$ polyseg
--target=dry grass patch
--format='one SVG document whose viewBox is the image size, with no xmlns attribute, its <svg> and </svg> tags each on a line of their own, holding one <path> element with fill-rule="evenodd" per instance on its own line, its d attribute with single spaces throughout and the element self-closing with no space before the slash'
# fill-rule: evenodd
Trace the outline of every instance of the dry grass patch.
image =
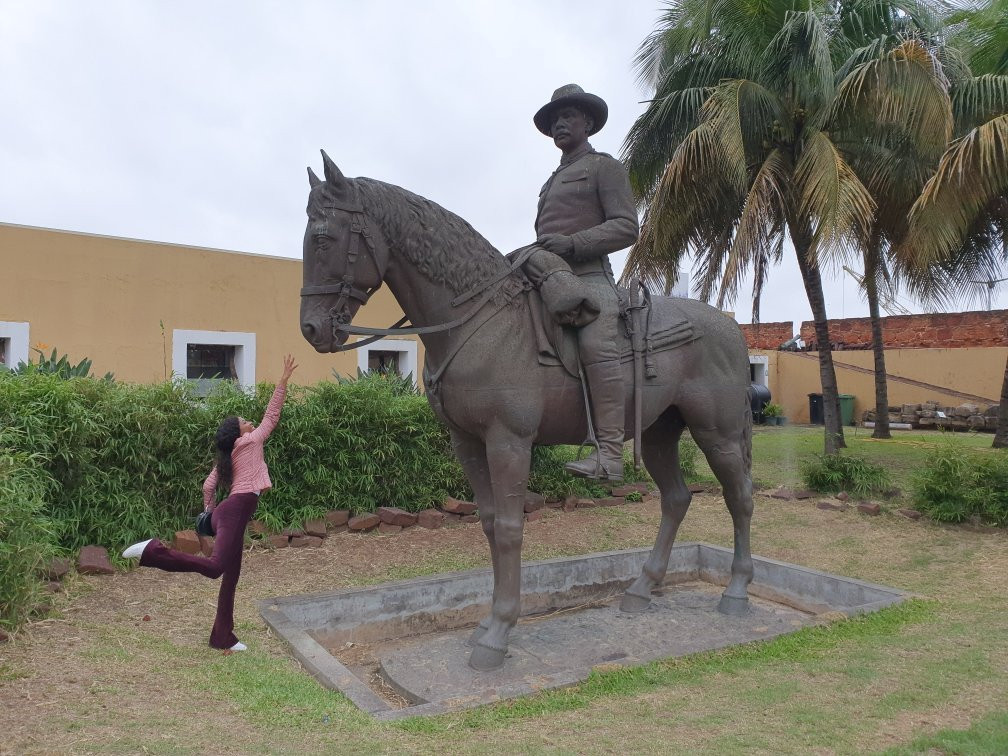
<svg viewBox="0 0 1008 756">
<path fill-rule="evenodd" d="M 284 644 L 268 632 L 255 610 L 255 600 L 273 596 L 320 591 L 489 564 L 489 553 L 478 524 L 431 532 L 414 528 L 394 537 L 342 534 L 329 539 L 321 549 L 247 553 L 236 609 L 239 634 L 251 651 L 225 656 L 206 648 L 218 586 L 200 577 L 137 569 L 107 578 L 80 578 L 59 600 L 54 618 L 34 624 L 0 648 L 1 748 L 14 753 L 71 752 L 239 753 L 342 752 L 448 753 L 561 752 L 596 753 L 719 751 L 831 753 L 872 751 L 950 726 L 962 727 L 1003 708 L 1008 692 L 1008 620 L 1002 596 L 1008 565 L 1008 540 L 1004 532 L 974 532 L 899 518 L 817 510 L 813 501 L 790 502 L 758 497 L 752 548 L 756 553 L 917 592 L 929 600 L 899 615 L 887 613 L 730 650 L 599 675 L 575 688 L 428 720 L 380 726 L 357 711 L 343 696 L 322 689 L 299 669 Z M 626 508 L 550 513 L 526 527 L 525 558 L 533 559 L 652 544 L 660 515 L 654 500 Z M 720 497 L 698 494 L 678 538 L 731 546 L 732 523 Z M 193 731 L 228 734 L 225 744 Z"/>
</svg>

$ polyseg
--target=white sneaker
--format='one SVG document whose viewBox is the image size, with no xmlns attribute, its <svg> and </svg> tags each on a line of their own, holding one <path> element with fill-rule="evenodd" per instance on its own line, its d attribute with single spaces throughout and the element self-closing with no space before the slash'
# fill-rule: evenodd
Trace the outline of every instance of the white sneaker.
<svg viewBox="0 0 1008 756">
<path fill-rule="evenodd" d="M 245 651 L 247 650 L 247 646 L 239 641 L 234 644 L 229 650 L 234 652 Z"/>
<path fill-rule="evenodd" d="M 136 543 L 130 546 L 122 552 L 122 557 L 127 558 L 139 558 L 146 547 L 153 539 L 149 539 L 144 541 Z"/>
</svg>

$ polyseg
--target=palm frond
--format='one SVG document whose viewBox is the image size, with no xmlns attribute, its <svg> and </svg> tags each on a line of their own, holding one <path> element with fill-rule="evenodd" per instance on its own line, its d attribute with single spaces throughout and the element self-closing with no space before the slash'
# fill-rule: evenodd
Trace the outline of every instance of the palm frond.
<svg viewBox="0 0 1008 756">
<path fill-rule="evenodd" d="M 761 166 L 746 197 L 731 247 L 726 259 L 719 289 L 717 305 L 721 309 L 734 301 L 740 280 L 751 266 L 756 270 L 767 270 L 769 262 L 779 262 L 779 253 L 783 229 L 783 205 L 790 181 L 791 165 L 786 153 L 780 149 L 774 149 Z"/>
<path fill-rule="evenodd" d="M 853 248 L 862 247 L 868 237 L 875 208 L 875 204 L 870 194 L 838 151 L 825 132 L 819 131 L 808 137 L 794 171 L 795 183 L 799 196 L 799 215 L 809 220 L 813 237 L 810 253 L 817 256 L 834 253 L 843 258 L 851 254 Z"/>
<path fill-rule="evenodd" d="M 1008 75 L 998 75 L 987 74 L 959 82 L 952 92 L 951 99 L 957 134 L 961 135 L 981 125 L 996 116 L 1008 112 Z"/>
<path fill-rule="evenodd" d="M 827 30 L 819 15 L 814 11 L 789 12 L 782 26 L 766 48 L 763 56 L 762 79 L 775 89 L 783 98 L 806 110 L 817 110 L 828 102 L 833 90 L 834 71 Z"/>
<path fill-rule="evenodd" d="M 951 145 L 941 160 L 937 172 L 928 182 L 910 212 L 910 229 L 907 244 L 913 256 L 922 267 L 950 258 L 966 243 L 970 230 L 986 208 L 1008 195 L 1008 114 L 1003 114 L 974 129 Z"/>
</svg>

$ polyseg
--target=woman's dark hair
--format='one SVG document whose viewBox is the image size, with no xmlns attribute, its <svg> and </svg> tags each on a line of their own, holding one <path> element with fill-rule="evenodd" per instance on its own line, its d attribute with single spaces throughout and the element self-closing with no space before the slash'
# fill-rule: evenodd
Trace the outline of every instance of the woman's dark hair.
<svg viewBox="0 0 1008 756">
<path fill-rule="evenodd" d="M 216 463 L 218 478 L 218 485 L 223 487 L 226 493 L 230 488 L 232 483 L 232 462 L 231 455 L 236 441 L 240 436 L 239 418 L 235 416 L 231 416 L 224 419 L 219 426 L 215 435 Z"/>
</svg>

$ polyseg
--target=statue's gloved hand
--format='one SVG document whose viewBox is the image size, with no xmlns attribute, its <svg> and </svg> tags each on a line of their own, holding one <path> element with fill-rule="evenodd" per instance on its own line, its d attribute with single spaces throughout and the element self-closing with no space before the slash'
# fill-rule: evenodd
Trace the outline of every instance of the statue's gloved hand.
<svg viewBox="0 0 1008 756">
<path fill-rule="evenodd" d="M 537 239 L 537 244 L 552 253 L 565 258 L 572 256 L 574 251 L 574 245 L 573 240 L 570 236 L 561 234 L 544 234 Z"/>
</svg>

